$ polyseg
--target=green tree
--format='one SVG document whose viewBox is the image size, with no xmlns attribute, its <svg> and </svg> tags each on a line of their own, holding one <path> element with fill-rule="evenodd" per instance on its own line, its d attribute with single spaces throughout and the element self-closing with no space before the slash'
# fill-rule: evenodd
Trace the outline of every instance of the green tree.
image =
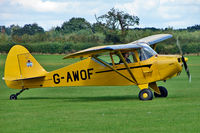
<svg viewBox="0 0 200 133">
<path fill-rule="evenodd" d="M 61 28 L 57 27 L 56 30 L 59 30 L 63 32 L 64 33 L 69 33 L 76 32 L 82 30 L 91 30 L 91 24 L 83 18 L 72 18 L 68 21 L 67 21 L 62 24 Z"/>
<path fill-rule="evenodd" d="M 37 25 L 39 24 L 34 23 L 32 24 L 27 24 L 23 26 L 25 27 L 21 27 L 13 25 L 12 28 L 12 35 L 16 35 L 21 36 L 25 34 L 29 35 L 33 35 L 37 33 L 44 33 L 44 29 L 41 27 Z"/>
<path fill-rule="evenodd" d="M 41 27 L 37 25 L 39 24 L 34 23 L 32 24 L 27 24 L 22 28 L 23 32 L 24 33 L 29 35 L 33 35 L 37 33 L 44 33 L 44 29 Z"/>
<path fill-rule="evenodd" d="M 193 31 L 200 30 L 200 25 L 195 25 L 193 26 L 187 27 L 188 32 L 189 31 Z"/>
<path fill-rule="evenodd" d="M 92 24 L 92 29 L 93 33 L 98 32 L 102 33 L 103 32 L 106 30 L 106 25 L 100 22 L 97 22 Z"/>
<path fill-rule="evenodd" d="M 11 32 L 12 36 L 15 35 L 21 34 L 20 31 L 21 27 L 17 25 L 12 25 L 10 26 L 11 28 Z"/>
<path fill-rule="evenodd" d="M 123 12 L 125 11 L 120 11 L 117 9 L 113 8 L 105 14 L 98 17 L 97 16 L 97 21 L 102 23 L 104 24 L 110 29 L 114 30 L 121 29 L 121 33 L 124 35 L 126 30 L 128 30 L 130 26 L 139 25 L 139 18 L 137 16 L 131 15 L 127 13 Z"/>
</svg>

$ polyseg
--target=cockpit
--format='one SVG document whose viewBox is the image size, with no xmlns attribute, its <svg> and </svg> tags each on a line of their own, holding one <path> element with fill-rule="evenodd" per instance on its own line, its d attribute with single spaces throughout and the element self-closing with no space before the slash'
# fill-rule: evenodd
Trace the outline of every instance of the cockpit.
<svg viewBox="0 0 200 133">
<path fill-rule="evenodd" d="M 122 58 L 121 58 L 122 57 L 125 59 L 123 60 L 127 62 L 125 63 L 133 63 L 146 60 L 157 54 L 150 46 L 145 43 L 140 43 L 142 44 L 138 44 L 138 48 L 130 49 L 115 51 L 111 52 L 103 53 L 103 55 L 99 55 L 98 58 L 106 63 L 110 65 L 116 65 L 123 64 Z M 120 57 L 120 55 L 121 53 L 121 57 Z"/>
</svg>

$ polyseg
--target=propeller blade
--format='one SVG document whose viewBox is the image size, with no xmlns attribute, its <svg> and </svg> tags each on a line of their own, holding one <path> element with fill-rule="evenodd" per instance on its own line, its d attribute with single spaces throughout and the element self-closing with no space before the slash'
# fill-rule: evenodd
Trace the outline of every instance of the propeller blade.
<svg viewBox="0 0 200 133">
<path fill-rule="evenodd" d="M 179 42 L 179 38 L 177 35 L 177 39 L 176 44 L 177 45 L 179 50 L 182 57 L 181 58 L 186 72 L 189 79 L 189 82 L 191 82 L 191 76 L 189 70 L 189 69 L 185 60 L 185 56 L 184 58 L 183 53 Z"/>
<path fill-rule="evenodd" d="M 180 53 L 183 57 L 183 53 L 179 42 L 179 37 L 177 35 L 177 39 L 176 44 L 178 47 Z"/>
<path fill-rule="evenodd" d="M 189 82 L 191 82 L 191 76 L 189 70 L 189 69 L 185 60 L 185 58 L 186 57 L 182 56 L 182 61 L 186 72 L 188 76 Z"/>
</svg>

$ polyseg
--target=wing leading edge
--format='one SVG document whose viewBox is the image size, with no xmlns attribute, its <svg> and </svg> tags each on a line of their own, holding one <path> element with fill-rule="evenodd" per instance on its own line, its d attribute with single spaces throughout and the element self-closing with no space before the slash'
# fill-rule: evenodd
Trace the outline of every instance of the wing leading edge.
<svg viewBox="0 0 200 133">
<path fill-rule="evenodd" d="M 170 34 L 156 34 L 158 35 L 154 35 L 143 38 L 127 44 L 111 45 L 103 46 L 99 46 L 90 48 L 73 53 L 68 55 L 64 57 L 64 59 L 73 58 L 87 57 L 96 55 L 97 54 L 105 52 L 121 50 L 132 49 L 137 49 L 143 46 L 139 44 L 142 44 L 147 43 L 148 45 L 152 45 L 159 42 L 163 41 L 172 37 L 172 35 Z"/>
<path fill-rule="evenodd" d="M 142 47 L 138 44 L 140 43 L 133 44 L 135 43 L 131 43 L 129 44 L 124 44 L 116 45 L 100 46 L 90 48 L 77 52 L 70 54 L 64 57 L 64 59 L 70 58 L 74 58 L 87 57 L 95 55 L 101 53 L 106 52 L 119 50 L 132 49 L 136 49 Z"/>
<path fill-rule="evenodd" d="M 133 43 L 143 42 L 148 44 L 151 45 L 152 45 L 159 42 L 163 41 L 172 37 L 172 35 L 170 34 L 156 34 L 158 35 L 154 35 L 143 38 L 135 41 Z"/>
</svg>

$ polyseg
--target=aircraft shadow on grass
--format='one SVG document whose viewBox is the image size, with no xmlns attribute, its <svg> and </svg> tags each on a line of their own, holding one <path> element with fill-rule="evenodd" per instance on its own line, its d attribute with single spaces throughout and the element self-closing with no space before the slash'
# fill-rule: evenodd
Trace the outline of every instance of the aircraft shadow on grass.
<svg viewBox="0 0 200 133">
<path fill-rule="evenodd" d="M 93 102 L 114 101 L 120 101 L 137 100 L 138 98 L 138 96 L 130 95 L 127 95 L 123 96 L 105 96 L 89 97 L 85 96 L 87 97 L 24 97 L 17 99 L 20 100 L 65 100 L 67 102 Z M 186 98 L 190 98 L 189 96 L 185 96 L 185 94 L 183 98 L 183 95 L 171 95 L 171 96 L 167 98 L 170 99 L 177 99 Z"/>
<path fill-rule="evenodd" d="M 119 101 L 132 100 L 136 100 L 139 98 L 136 96 L 132 96 L 128 95 L 130 96 L 106 96 L 90 97 L 27 97 L 17 99 L 19 100 L 41 100 L 45 99 L 48 100 L 46 99 L 54 100 L 52 99 L 59 100 L 65 100 L 71 102 L 89 102 L 104 101 Z"/>
</svg>

